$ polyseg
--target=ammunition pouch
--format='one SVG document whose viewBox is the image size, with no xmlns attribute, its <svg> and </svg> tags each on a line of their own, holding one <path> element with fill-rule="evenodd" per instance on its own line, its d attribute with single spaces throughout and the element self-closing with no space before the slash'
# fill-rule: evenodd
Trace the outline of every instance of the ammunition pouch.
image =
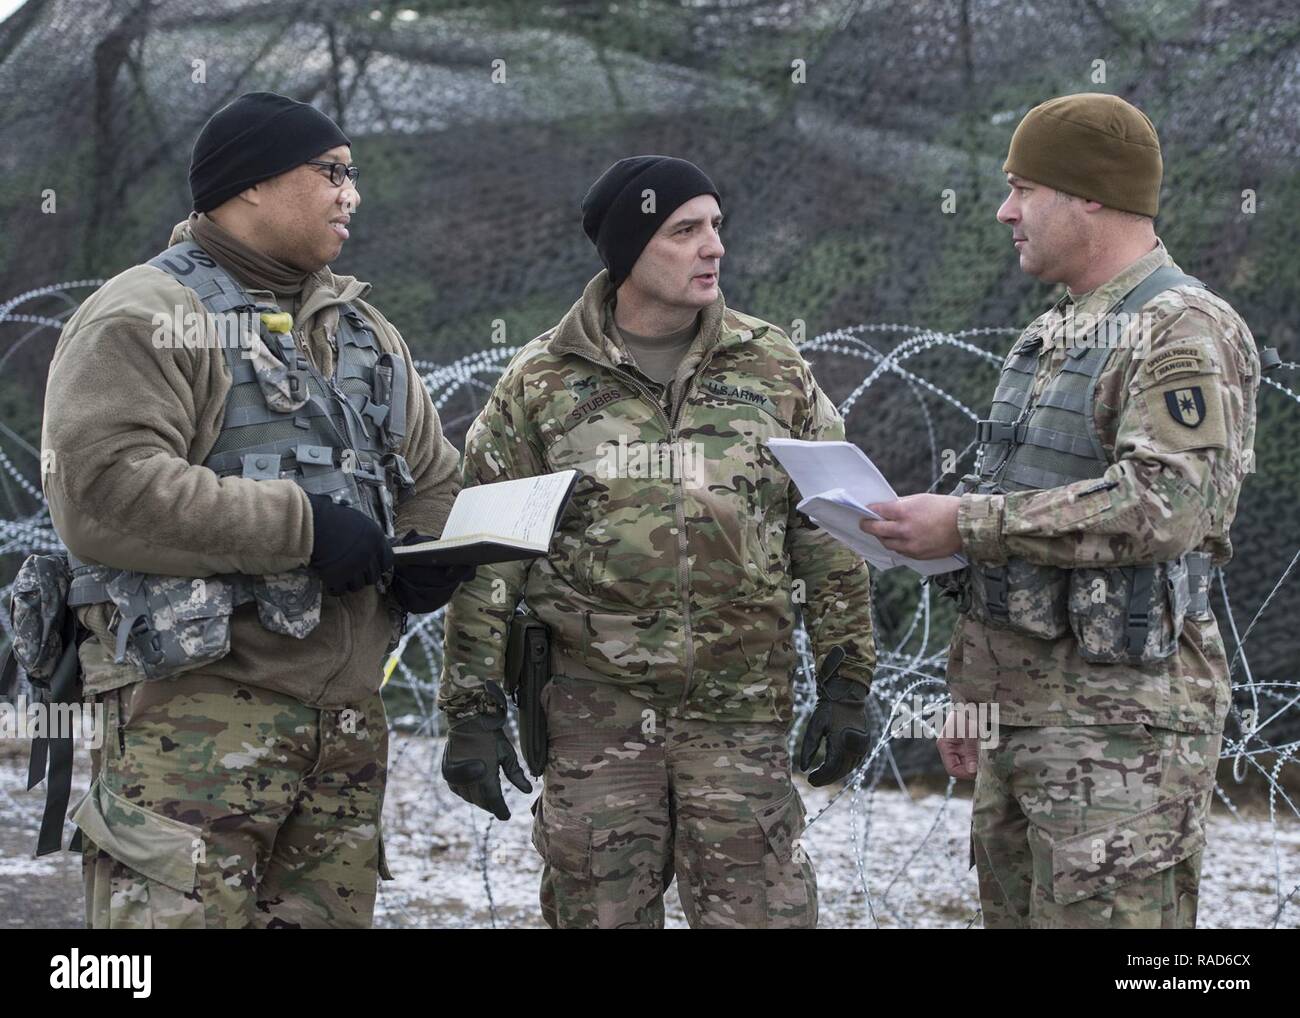
<svg viewBox="0 0 1300 1018">
<path fill-rule="evenodd" d="M 974 563 L 963 570 L 934 577 L 937 588 L 955 600 L 958 610 L 990 628 L 1017 632 L 1040 639 L 1056 639 L 1072 631 L 1084 660 L 1101 664 L 1150 664 L 1174 655 L 1186 618 L 1203 619 L 1210 616 L 1209 595 L 1210 555 L 1203 552 L 1187 552 L 1177 560 L 1147 566 L 1067 569 L 1037 565 L 1012 557 L 1003 567 Z"/>
<path fill-rule="evenodd" d="M 935 577 L 939 587 L 956 598 L 959 610 L 992 629 L 1017 631 L 1044 640 L 1056 639 L 1069 632 L 1068 603 L 1069 571 L 1058 567 L 1039 565 L 1017 558 L 1010 558 L 1004 565 L 993 565 L 973 562 L 963 570 Z M 966 475 L 953 493 L 1004 494 L 1002 487 L 981 481 L 977 475 Z"/>
<path fill-rule="evenodd" d="M 61 554 L 35 554 L 27 557 L 19 568 L 12 587 L 10 609 L 13 631 L 12 656 L 24 670 L 35 687 L 47 686 L 65 649 L 64 626 L 71 575 L 67 558 Z"/>
<path fill-rule="evenodd" d="M 72 580 L 69 560 L 62 554 L 29 555 L 20 568 L 13 584 L 10 607 L 13 636 L 11 661 L 21 665 L 33 686 L 36 701 L 49 707 L 80 702 L 82 696 L 79 645 L 83 637 L 75 613 L 69 610 L 69 593 Z M 61 849 L 63 825 L 70 796 L 74 751 L 71 732 L 33 737 L 26 788 L 33 789 L 48 776 L 46 803 L 38 836 L 36 856 L 42 856 Z M 70 848 L 79 849 L 79 840 L 75 839 Z M 6 661 L 6 677 L 11 665 Z"/>
<path fill-rule="evenodd" d="M 270 631 L 302 640 L 319 625 L 321 614 L 321 586 L 319 576 L 307 568 L 259 576 L 228 574 L 200 578 L 176 577 L 81 564 L 74 570 L 67 603 L 72 606 L 111 601 L 116 609 L 109 630 L 115 636 L 114 661 L 137 667 L 146 679 L 170 678 L 220 659 L 230 652 L 231 616 L 237 606 L 255 601 L 260 624 Z"/>
<path fill-rule="evenodd" d="M 168 678 L 218 660 L 230 651 L 230 615 L 234 611 L 231 585 L 214 576 L 200 579 L 156 575 L 123 570 L 107 584 L 108 593 L 118 612 L 114 661 L 129 663 L 141 671 L 146 679 Z"/>
<path fill-rule="evenodd" d="M 937 589 L 954 600 L 958 610 L 991 629 L 1013 631 L 1044 640 L 1054 640 L 1072 632 L 1085 661 L 1103 664 L 1150 664 L 1175 654 L 1185 619 L 1209 617 L 1210 554 L 1189 551 L 1172 562 L 1130 567 L 1068 569 L 1032 563 L 1014 556 L 1001 566 L 975 562 L 961 570 L 932 577 Z M 1005 494 L 1001 486 L 967 474 L 953 493 Z"/>
<path fill-rule="evenodd" d="M 235 604 L 241 603 L 241 586 L 251 579 L 252 597 L 256 603 L 259 619 L 263 627 L 272 632 L 303 639 L 317 627 L 321 618 L 321 582 L 319 574 L 305 567 L 275 574 L 234 578 Z"/>
<path fill-rule="evenodd" d="M 1189 552 L 1174 561 L 1147 566 L 1100 569 L 1075 569 L 1070 571 L 1069 620 L 1083 659 L 1102 664 L 1145 664 L 1166 659 L 1175 653 L 1186 617 L 1203 618 L 1209 614 L 1208 585 L 1210 558 L 1207 553 Z"/>
<path fill-rule="evenodd" d="M 970 615 L 990 628 L 1016 631 L 1044 640 L 1056 639 L 1066 634 L 1070 628 L 1067 607 L 1070 571 L 1058 567 L 1038 565 L 1016 558 L 1011 558 L 1003 565 L 997 566 L 974 563 L 968 567 L 971 575 L 969 605 Z"/>
<path fill-rule="evenodd" d="M 550 633 L 547 626 L 528 614 L 515 615 L 510 624 L 505 661 L 505 692 L 515 703 L 518 709 L 520 748 L 530 775 L 538 778 L 545 768 L 548 740 L 545 714 L 542 704 L 542 691 L 550 679 Z"/>
</svg>

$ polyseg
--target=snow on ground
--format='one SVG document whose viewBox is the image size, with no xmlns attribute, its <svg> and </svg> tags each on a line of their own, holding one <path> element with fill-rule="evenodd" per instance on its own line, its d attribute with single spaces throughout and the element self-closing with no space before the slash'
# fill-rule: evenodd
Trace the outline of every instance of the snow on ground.
<svg viewBox="0 0 1300 1018">
<path fill-rule="evenodd" d="M 387 855 L 396 880 L 381 884 L 375 924 L 382 927 L 542 927 L 536 896 L 542 865 L 530 842 L 529 797 L 506 787 L 513 819 L 502 824 L 462 802 L 445 787 L 436 771 L 441 741 L 394 733 L 385 814 Z M 821 927 L 980 927 L 975 876 L 967 869 L 969 800 L 914 790 L 911 798 L 895 786 L 853 797 L 845 793 L 820 817 L 832 793 L 800 784 L 811 823 L 802 840 L 817 869 Z M 1300 822 L 1288 813 L 1272 825 L 1265 811 L 1241 809 L 1236 817 L 1216 801 L 1210 824 L 1198 925 L 1206 929 L 1272 926 L 1278 902 L 1300 883 Z M 26 756 L 0 752 L 0 928 L 76 926 L 83 921 L 79 861 L 65 853 L 32 860 L 45 786 L 26 792 Z M 674 885 L 667 897 L 667 927 L 685 927 Z M 1278 926 L 1300 928 L 1299 891 L 1283 911 Z M 80 759 L 73 803 L 85 787 L 84 760 Z M 864 847 L 861 872 L 855 845 Z"/>
</svg>

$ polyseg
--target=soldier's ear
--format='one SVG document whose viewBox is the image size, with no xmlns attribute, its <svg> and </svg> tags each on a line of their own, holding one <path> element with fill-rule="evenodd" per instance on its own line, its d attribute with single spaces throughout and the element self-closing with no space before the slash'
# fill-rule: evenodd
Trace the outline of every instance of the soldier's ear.
<svg viewBox="0 0 1300 1018">
<path fill-rule="evenodd" d="M 243 191 L 236 196 L 236 200 L 240 201 L 255 207 L 260 207 L 266 192 L 266 181 L 253 185 Z"/>
</svg>

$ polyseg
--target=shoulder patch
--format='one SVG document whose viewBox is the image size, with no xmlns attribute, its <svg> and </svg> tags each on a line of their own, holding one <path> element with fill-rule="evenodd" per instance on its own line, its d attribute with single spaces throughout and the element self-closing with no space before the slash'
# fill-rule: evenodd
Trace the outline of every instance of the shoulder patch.
<svg viewBox="0 0 1300 1018">
<path fill-rule="evenodd" d="M 1183 343 L 1179 343 L 1173 346 L 1165 347 L 1147 357 L 1142 369 L 1147 382 L 1153 384 L 1172 376 L 1187 374 L 1203 374 L 1207 372 L 1208 356 L 1202 345 Z"/>
<path fill-rule="evenodd" d="M 1206 409 L 1203 390 L 1198 384 L 1179 389 L 1169 389 L 1164 392 L 1166 407 L 1173 420 L 1188 427 L 1196 428 L 1205 420 Z"/>
<path fill-rule="evenodd" d="M 1145 390 L 1136 397 L 1144 407 L 1143 423 L 1156 448 L 1171 453 L 1204 448 L 1227 448 L 1228 440 L 1222 393 L 1217 375 L 1203 374 L 1183 381 L 1174 381 Z"/>
</svg>

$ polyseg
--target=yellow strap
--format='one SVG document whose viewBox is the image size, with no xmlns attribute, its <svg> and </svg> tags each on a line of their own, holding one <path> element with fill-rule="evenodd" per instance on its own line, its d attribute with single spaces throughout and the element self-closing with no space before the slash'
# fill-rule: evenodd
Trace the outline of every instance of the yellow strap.
<svg viewBox="0 0 1300 1018">
<path fill-rule="evenodd" d="M 293 316 L 286 312 L 264 312 L 259 315 L 263 323 L 267 326 L 268 330 L 274 333 L 291 333 L 293 325 Z"/>
</svg>

